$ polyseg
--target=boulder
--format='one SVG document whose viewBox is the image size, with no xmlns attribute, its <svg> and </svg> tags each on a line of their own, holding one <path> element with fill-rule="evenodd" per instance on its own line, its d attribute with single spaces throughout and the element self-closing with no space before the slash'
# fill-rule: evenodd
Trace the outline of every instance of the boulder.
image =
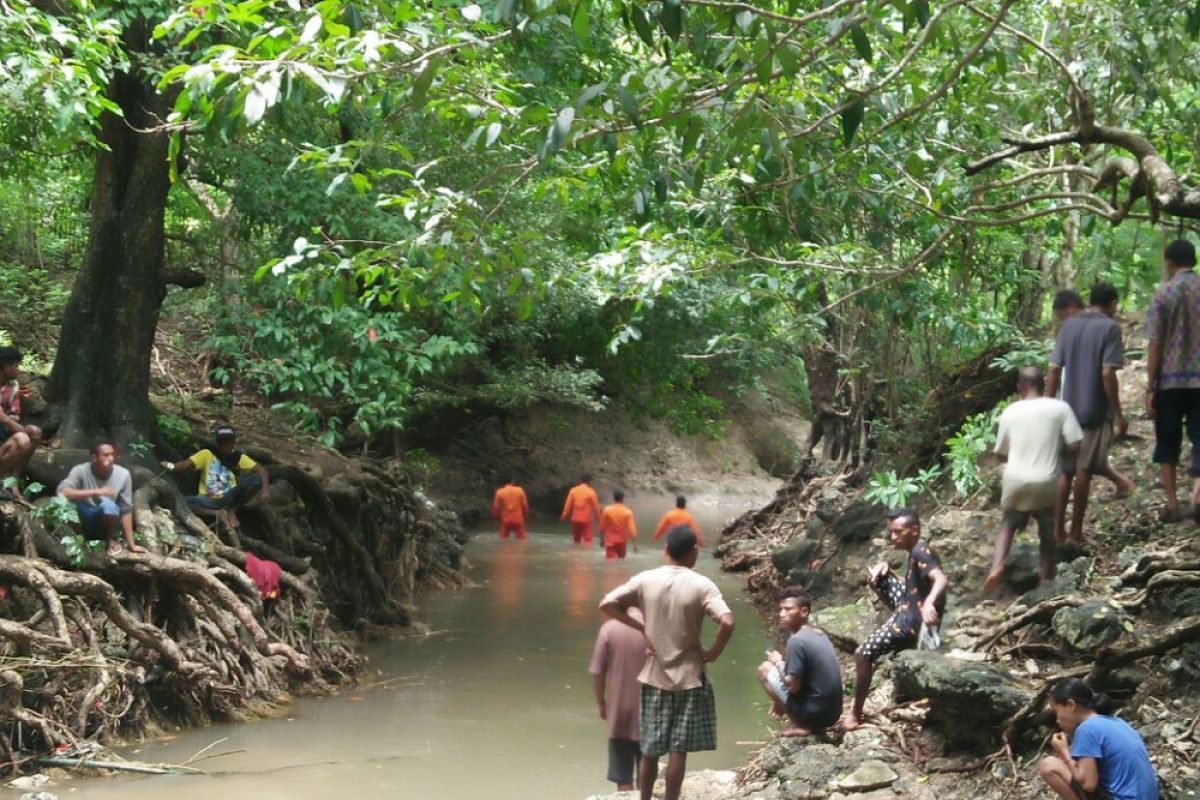
<svg viewBox="0 0 1200 800">
<path fill-rule="evenodd" d="M 1093 598 L 1076 607 L 1060 608 L 1053 617 L 1052 626 L 1057 635 L 1074 651 L 1082 653 L 1093 652 L 1100 647 L 1111 643 L 1120 637 L 1124 631 L 1127 619 L 1122 610 L 1110 601 L 1103 599 Z"/>
<path fill-rule="evenodd" d="M 851 604 L 826 608 L 820 608 L 812 614 L 812 624 L 825 632 L 840 650 L 851 651 L 864 641 L 876 626 L 876 612 L 868 599 L 864 597 Z"/>
<path fill-rule="evenodd" d="M 1068 570 L 1062 570 L 1050 581 L 1041 583 L 1035 588 L 1027 592 L 1018 599 L 1018 603 L 1026 607 L 1032 607 L 1045 600 L 1071 594 L 1079 589 L 1080 579 L 1075 572 Z"/>
<path fill-rule="evenodd" d="M 867 762 L 876 762 L 890 770 L 883 761 L 890 756 L 878 745 L 852 749 L 825 743 L 817 743 L 789 750 L 785 764 L 776 776 L 781 782 L 784 797 L 788 800 L 824 800 L 833 792 L 841 790 L 841 782 Z"/>
<path fill-rule="evenodd" d="M 845 542 L 868 542 L 873 536 L 881 535 L 885 527 L 885 517 L 878 507 L 865 501 L 856 501 L 843 510 L 831 523 L 832 530 L 837 540 Z"/>
<path fill-rule="evenodd" d="M 1011 674 L 996 664 L 957 660 L 935 652 L 914 650 L 900 653 L 892 664 L 892 678 L 894 682 L 896 699 L 900 702 L 928 698 L 930 709 L 926 719 L 944 738 L 949 747 L 962 749 L 994 748 L 999 740 L 1001 725 L 1032 698 L 1032 693 L 1017 682 Z"/>
<path fill-rule="evenodd" d="M 785 545 L 771 552 L 770 557 L 773 565 L 779 573 L 786 576 L 797 568 L 807 569 L 809 562 L 819 545 L 818 540 L 808 538 L 804 536 L 798 536 Z"/>
<path fill-rule="evenodd" d="M 833 578 L 832 573 L 801 568 L 795 568 L 787 574 L 787 582 L 789 586 L 799 586 L 804 588 L 810 595 L 818 597 L 827 595 L 833 587 Z"/>
<path fill-rule="evenodd" d="M 1021 542 L 1014 545 L 1011 549 L 1004 565 L 1004 583 L 1016 592 L 1027 592 L 1037 587 L 1040 581 L 1040 570 L 1038 550 L 1036 545 L 1025 542 Z"/>
<path fill-rule="evenodd" d="M 890 787 L 900 776 L 887 764 L 879 760 L 871 759 L 863 762 L 860 766 L 847 776 L 838 782 L 838 788 L 844 791 L 868 791 Z"/>
<path fill-rule="evenodd" d="M 1200 614 L 1200 588 L 1192 587 L 1187 587 L 1174 591 L 1161 593 L 1156 596 L 1156 600 L 1162 607 L 1170 619 L 1177 619 Z"/>
</svg>

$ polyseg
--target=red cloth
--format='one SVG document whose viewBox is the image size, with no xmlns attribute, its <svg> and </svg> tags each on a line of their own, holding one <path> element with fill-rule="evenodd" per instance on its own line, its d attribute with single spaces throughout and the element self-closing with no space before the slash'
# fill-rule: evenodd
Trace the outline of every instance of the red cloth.
<svg viewBox="0 0 1200 800">
<path fill-rule="evenodd" d="M 573 540 L 577 544 L 583 542 L 590 545 L 593 540 L 593 527 L 590 517 L 582 522 L 572 521 L 571 524 Z"/>
<path fill-rule="evenodd" d="M 247 551 L 246 556 L 245 570 L 259 589 L 261 598 L 265 600 L 272 600 L 278 598 L 281 569 L 277 563 L 269 560 L 259 558 Z"/>
<path fill-rule="evenodd" d="M 626 542 L 611 544 L 606 544 L 605 550 L 607 560 L 623 559 L 626 558 Z"/>
<path fill-rule="evenodd" d="M 501 519 L 500 528 L 500 536 L 503 538 L 508 538 L 510 532 L 515 533 L 517 540 L 525 540 L 527 537 L 526 527 L 523 519 L 510 519 L 506 517 Z"/>
</svg>

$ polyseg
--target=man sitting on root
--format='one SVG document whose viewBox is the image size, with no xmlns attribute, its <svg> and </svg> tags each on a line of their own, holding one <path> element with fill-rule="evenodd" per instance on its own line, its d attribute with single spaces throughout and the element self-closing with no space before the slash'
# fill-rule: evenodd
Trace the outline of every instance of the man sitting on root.
<svg viewBox="0 0 1200 800">
<path fill-rule="evenodd" d="M 172 472 L 195 468 L 199 473 L 198 493 L 185 499 L 194 513 L 215 515 L 232 531 L 241 526 L 235 511 L 261 493 L 262 502 L 269 500 L 270 490 L 269 475 L 263 467 L 236 448 L 237 433 L 234 427 L 226 425 L 215 429 L 215 446 L 199 450 L 188 458 L 177 462 L 161 461 L 162 468 Z"/>
<path fill-rule="evenodd" d="M 778 595 L 780 627 L 789 634 L 784 655 L 774 650 L 767 653 L 767 660 L 759 666 L 757 671 L 760 682 L 772 703 L 771 716 L 781 720 L 788 719 L 791 723 L 781 731 L 781 736 L 802 736 L 820 732 L 836 723 L 841 715 L 843 707 L 841 670 L 834 648 L 825 634 L 807 624 L 811 611 L 811 601 L 802 587 L 793 586 L 781 590 Z"/>
<path fill-rule="evenodd" d="M 57 487 L 57 495 L 76 504 L 84 537 L 90 540 L 104 540 L 107 544 L 107 551 L 110 556 L 122 553 L 122 545 L 117 535 L 118 526 L 123 534 L 125 545 L 131 553 L 146 553 L 145 549 L 135 543 L 133 535 L 132 479 L 129 470 L 115 464 L 116 452 L 114 444 L 106 438 L 100 438 L 90 448 L 90 462 L 76 465 Z"/>
<path fill-rule="evenodd" d="M 855 697 L 851 712 L 840 723 L 846 732 L 861 726 L 875 662 L 883 655 L 917 647 L 922 625 L 931 630 L 937 629 L 945 602 L 948 578 L 936 553 L 920 536 L 920 521 L 916 510 L 900 507 L 887 513 L 889 539 L 893 547 L 910 553 L 904 579 L 892 574 L 886 561 L 873 566 L 868 572 L 868 584 L 876 594 L 894 613 L 855 651 L 856 677 Z"/>
<path fill-rule="evenodd" d="M 21 401 L 23 393 L 17 379 L 19 367 L 23 357 L 21 351 L 13 347 L 2 347 L 0 351 L 0 482 L 10 477 L 17 478 L 41 442 L 42 432 L 37 426 L 21 424 Z M 22 497 L 15 480 L 8 491 L 16 498 Z"/>
</svg>

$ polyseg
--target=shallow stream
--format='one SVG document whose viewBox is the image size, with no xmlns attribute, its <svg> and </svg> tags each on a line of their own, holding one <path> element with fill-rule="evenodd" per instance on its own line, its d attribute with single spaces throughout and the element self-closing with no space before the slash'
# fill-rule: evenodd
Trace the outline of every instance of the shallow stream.
<svg viewBox="0 0 1200 800">
<path fill-rule="evenodd" d="M 578 800 L 613 787 L 605 782 L 606 734 L 597 714 L 587 667 L 600 618 L 596 607 L 602 595 L 634 573 L 662 564 L 661 544 L 648 541 L 665 501 L 634 503 L 643 547 L 623 562 L 606 562 L 599 547 L 573 546 L 563 523 L 535 521 L 528 542 L 502 541 L 493 533 L 478 536 L 467 547 L 474 588 L 428 592 L 421 596 L 418 617 L 428 625 L 431 634 L 369 645 L 362 684 L 332 697 L 297 701 L 282 718 L 184 731 L 127 748 L 125 757 L 142 761 L 181 763 L 220 739 L 205 755 L 241 751 L 197 762 L 208 774 L 181 776 L 124 776 L 49 787 L 60 797 L 133 800 L 145 798 L 266 800 L 352 797 L 408 800 L 441 797 L 463 800 Z M 706 551 L 695 568 L 719 583 L 739 623 L 730 646 L 709 672 L 717 693 L 719 751 L 691 755 L 688 769 L 735 767 L 769 735 L 766 702 L 752 672 L 772 638 L 748 604 L 740 577 L 720 575 L 716 560 Z M 696 513 L 710 546 L 722 521 L 744 509 L 715 505 Z M 703 641 L 711 642 L 715 626 L 706 621 Z"/>
</svg>

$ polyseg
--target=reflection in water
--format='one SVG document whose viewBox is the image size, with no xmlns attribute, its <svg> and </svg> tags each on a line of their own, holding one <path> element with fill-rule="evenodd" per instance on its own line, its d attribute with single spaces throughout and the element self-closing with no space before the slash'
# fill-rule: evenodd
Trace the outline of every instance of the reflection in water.
<svg viewBox="0 0 1200 800">
<path fill-rule="evenodd" d="M 578 630 L 591 627 L 598 618 L 595 561 L 597 554 L 595 549 L 582 550 L 575 548 L 565 554 L 564 580 L 566 597 L 564 606 L 565 618 L 565 627 L 569 630 Z"/>
<path fill-rule="evenodd" d="M 557 528 L 553 534 L 533 532 L 528 542 L 501 541 L 490 532 L 467 545 L 476 588 L 422 594 L 418 615 L 435 634 L 371 644 L 362 686 L 345 694 L 363 697 L 363 703 L 341 697 L 301 700 L 287 710 L 287 718 L 179 732 L 173 740 L 150 741 L 123 754 L 130 759 L 179 763 L 224 737 L 211 752 L 237 752 L 198 764 L 211 772 L 203 776 L 121 777 L 57 787 L 54 794 L 79 800 L 202 800 L 223 796 L 235 800 L 317 800 L 345 796 L 410 800 L 444 797 L 456 800 L 579 800 L 612 787 L 605 780 L 605 731 L 597 715 L 587 666 L 601 620 L 596 606 L 603 594 L 635 573 L 661 564 L 661 548 L 647 545 L 624 561 L 606 562 L 599 548 L 573 548 L 569 533 Z M 708 670 L 717 694 L 719 751 L 689 756 L 689 770 L 736 766 L 768 735 L 766 704 L 753 673 L 767 637 L 742 594 L 740 578 L 720 575 L 714 558 L 704 553 L 696 569 L 720 584 L 739 625 L 722 658 Z M 705 622 L 704 641 L 711 641 L 715 627 Z"/>
<path fill-rule="evenodd" d="M 497 623 L 512 623 L 519 617 L 526 560 L 524 552 L 525 543 L 516 541 L 501 541 L 494 559 L 491 564 L 489 584 L 493 598 L 492 615 Z"/>
</svg>

